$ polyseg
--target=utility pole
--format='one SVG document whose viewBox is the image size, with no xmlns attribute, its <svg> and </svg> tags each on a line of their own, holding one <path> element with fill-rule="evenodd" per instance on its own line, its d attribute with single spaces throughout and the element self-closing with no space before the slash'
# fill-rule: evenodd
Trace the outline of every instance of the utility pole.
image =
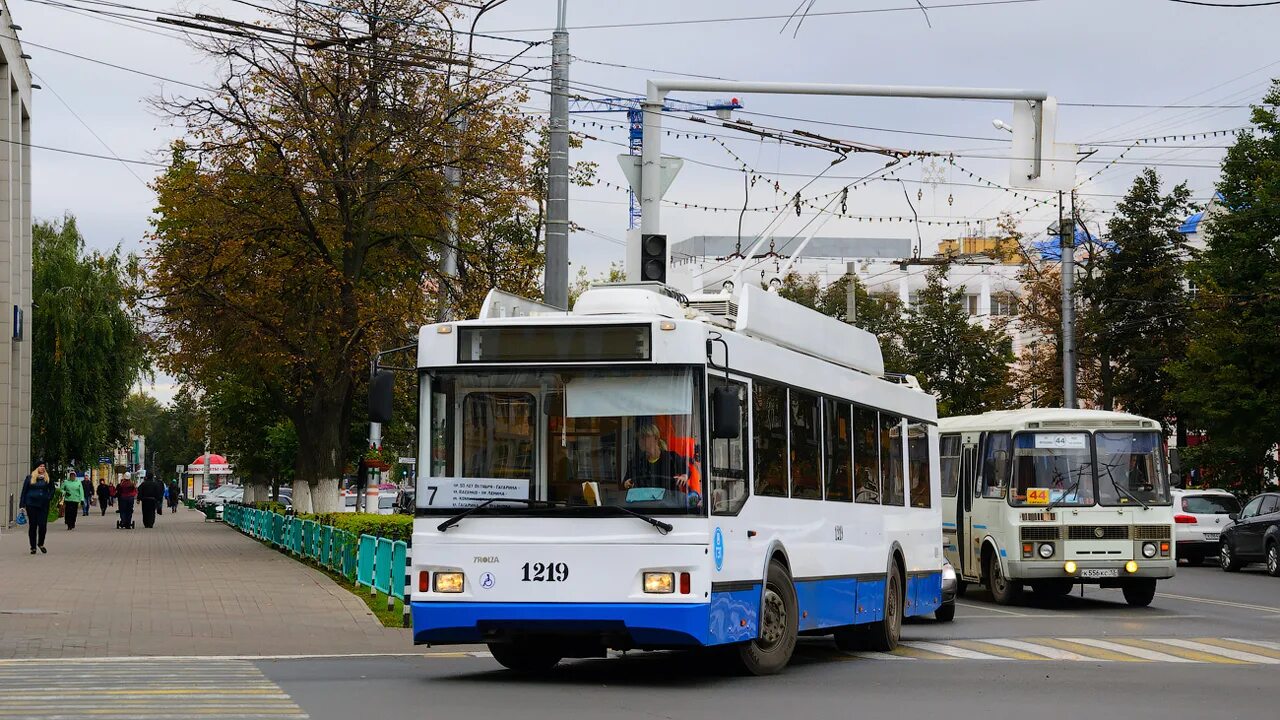
<svg viewBox="0 0 1280 720">
<path fill-rule="evenodd" d="M 1058 228 L 1060 239 L 1061 266 L 1062 359 L 1064 408 L 1077 408 L 1076 389 L 1076 368 L 1074 282 L 1075 265 L 1074 260 L 1074 192 L 1072 196 L 1071 223 L 1066 220 L 1063 196 L 1063 191 L 1059 191 L 1059 223 Z"/>
<path fill-rule="evenodd" d="M 549 130 L 549 158 L 547 184 L 546 243 L 546 258 L 544 274 L 544 303 L 568 310 L 568 266 L 567 253 L 569 222 L 568 215 L 569 160 L 568 113 L 569 38 L 565 25 L 567 0 L 557 0 L 557 24 L 552 41 L 551 90 Z"/>
</svg>

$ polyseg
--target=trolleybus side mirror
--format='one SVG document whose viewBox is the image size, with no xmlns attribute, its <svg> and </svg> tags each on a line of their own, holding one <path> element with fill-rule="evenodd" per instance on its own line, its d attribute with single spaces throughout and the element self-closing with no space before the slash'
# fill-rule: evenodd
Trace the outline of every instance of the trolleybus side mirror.
<svg viewBox="0 0 1280 720">
<path fill-rule="evenodd" d="M 730 386 L 720 386 L 712 388 L 711 396 L 711 433 L 712 439 L 731 439 L 738 438 L 741 434 L 741 407 L 738 389 Z"/>
<path fill-rule="evenodd" d="M 393 372 L 388 370 L 379 370 L 370 378 L 368 407 L 369 421 L 379 423 L 389 423 L 392 418 L 392 413 L 394 382 Z"/>
</svg>

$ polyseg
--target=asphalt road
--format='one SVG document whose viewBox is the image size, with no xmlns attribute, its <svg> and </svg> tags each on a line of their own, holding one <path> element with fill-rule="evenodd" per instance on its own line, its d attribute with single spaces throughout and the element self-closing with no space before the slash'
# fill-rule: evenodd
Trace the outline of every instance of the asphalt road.
<svg viewBox="0 0 1280 720">
<path fill-rule="evenodd" d="M 605 659 L 567 661 L 546 677 L 524 679 L 502 670 L 480 647 L 407 649 L 404 655 L 335 657 L 186 659 L 162 661 L 175 677 L 122 697 L 95 697 L 91 689 L 120 676 L 165 677 L 145 660 L 0 661 L 0 717 L 183 718 L 309 717 L 318 720 L 393 718 L 705 718 L 928 718 L 1045 720 L 1093 715 L 1110 718 L 1275 718 L 1273 695 L 1280 663 L 1280 582 L 1255 569 L 1229 575 L 1213 567 L 1181 568 L 1176 579 L 1161 583 L 1152 608 L 1129 608 L 1118 591 L 1093 590 L 1048 602 L 1029 594 L 1024 606 L 997 607 L 980 587 L 962 598 L 953 624 L 918 619 L 904 626 L 904 646 L 894 655 L 841 653 L 826 638 L 804 639 L 787 673 L 769 678 L 736 677 L 721 670 L 713 655 L 702 653 L 637 653 Z M 32 677 L 78 678 L 84 692 L 55 688 L 36 696 L 20 688 Z"/>
</svg>

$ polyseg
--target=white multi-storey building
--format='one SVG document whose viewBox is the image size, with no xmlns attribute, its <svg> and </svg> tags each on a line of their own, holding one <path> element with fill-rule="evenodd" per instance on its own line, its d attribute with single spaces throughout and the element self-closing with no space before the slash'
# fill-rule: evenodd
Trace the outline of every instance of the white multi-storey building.
<svg viewBox="0 0 1280 720">
<path fill-rule="evenodd" d="M 0 22 L 7 26 L 7 32 L 0 32 L 0 304 L 0 398 L 0 504 L 0 526 L 8 526 L 15 521 L 22 479 L 31 471 L 31 345 L 32 251 L 30 114 L 32 95 L 31 74 L 17 36 L 18 28 L 5 1 L 0 0 Z"/>
</svg>

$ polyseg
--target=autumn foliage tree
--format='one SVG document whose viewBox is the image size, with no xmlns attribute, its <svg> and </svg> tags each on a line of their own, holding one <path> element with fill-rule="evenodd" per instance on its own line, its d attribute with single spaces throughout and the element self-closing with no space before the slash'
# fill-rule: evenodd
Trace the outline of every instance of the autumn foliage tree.
<svg viewBox="0 0 1280 720">
<path fill-rule="evenodd" d="M 460 5 L 424 0 L 354 0 L 337 7 L 270 0 L 272 34 L 247 33 L 198 47 L 222 66 L 223 79 L 216 91 L 195 97 L 158 98 L 157 106 L 186 131 L 186 139 L 173 145 L 171 165 L 154 184 L 158 199 L 148 259 L 155 342 L 168 370 L 207 388 L 249 374 L 296 428 L 298 449 L 294 472 L 294 504 L 300 511 L 334 511 L 346 459 L 353 407 L 373 352 L 401 344 L 445 302 L 455 307 L 475 306 L 489 286 L 513 278 L 518 292 L 530 289 L 540 254 L 529 210 L 533 184 L 528 173 L 530 120 L 516 108 L 524 97 L 510 86 L 515 67 L 478 66 L 457 50 L 447 24 Z M 443 272 L 440 259 L 445 246 L 457 247 L 460 283 Z M 454 167 L 465 181 L 450 186 L 444 169 Z"/>
</svg>

